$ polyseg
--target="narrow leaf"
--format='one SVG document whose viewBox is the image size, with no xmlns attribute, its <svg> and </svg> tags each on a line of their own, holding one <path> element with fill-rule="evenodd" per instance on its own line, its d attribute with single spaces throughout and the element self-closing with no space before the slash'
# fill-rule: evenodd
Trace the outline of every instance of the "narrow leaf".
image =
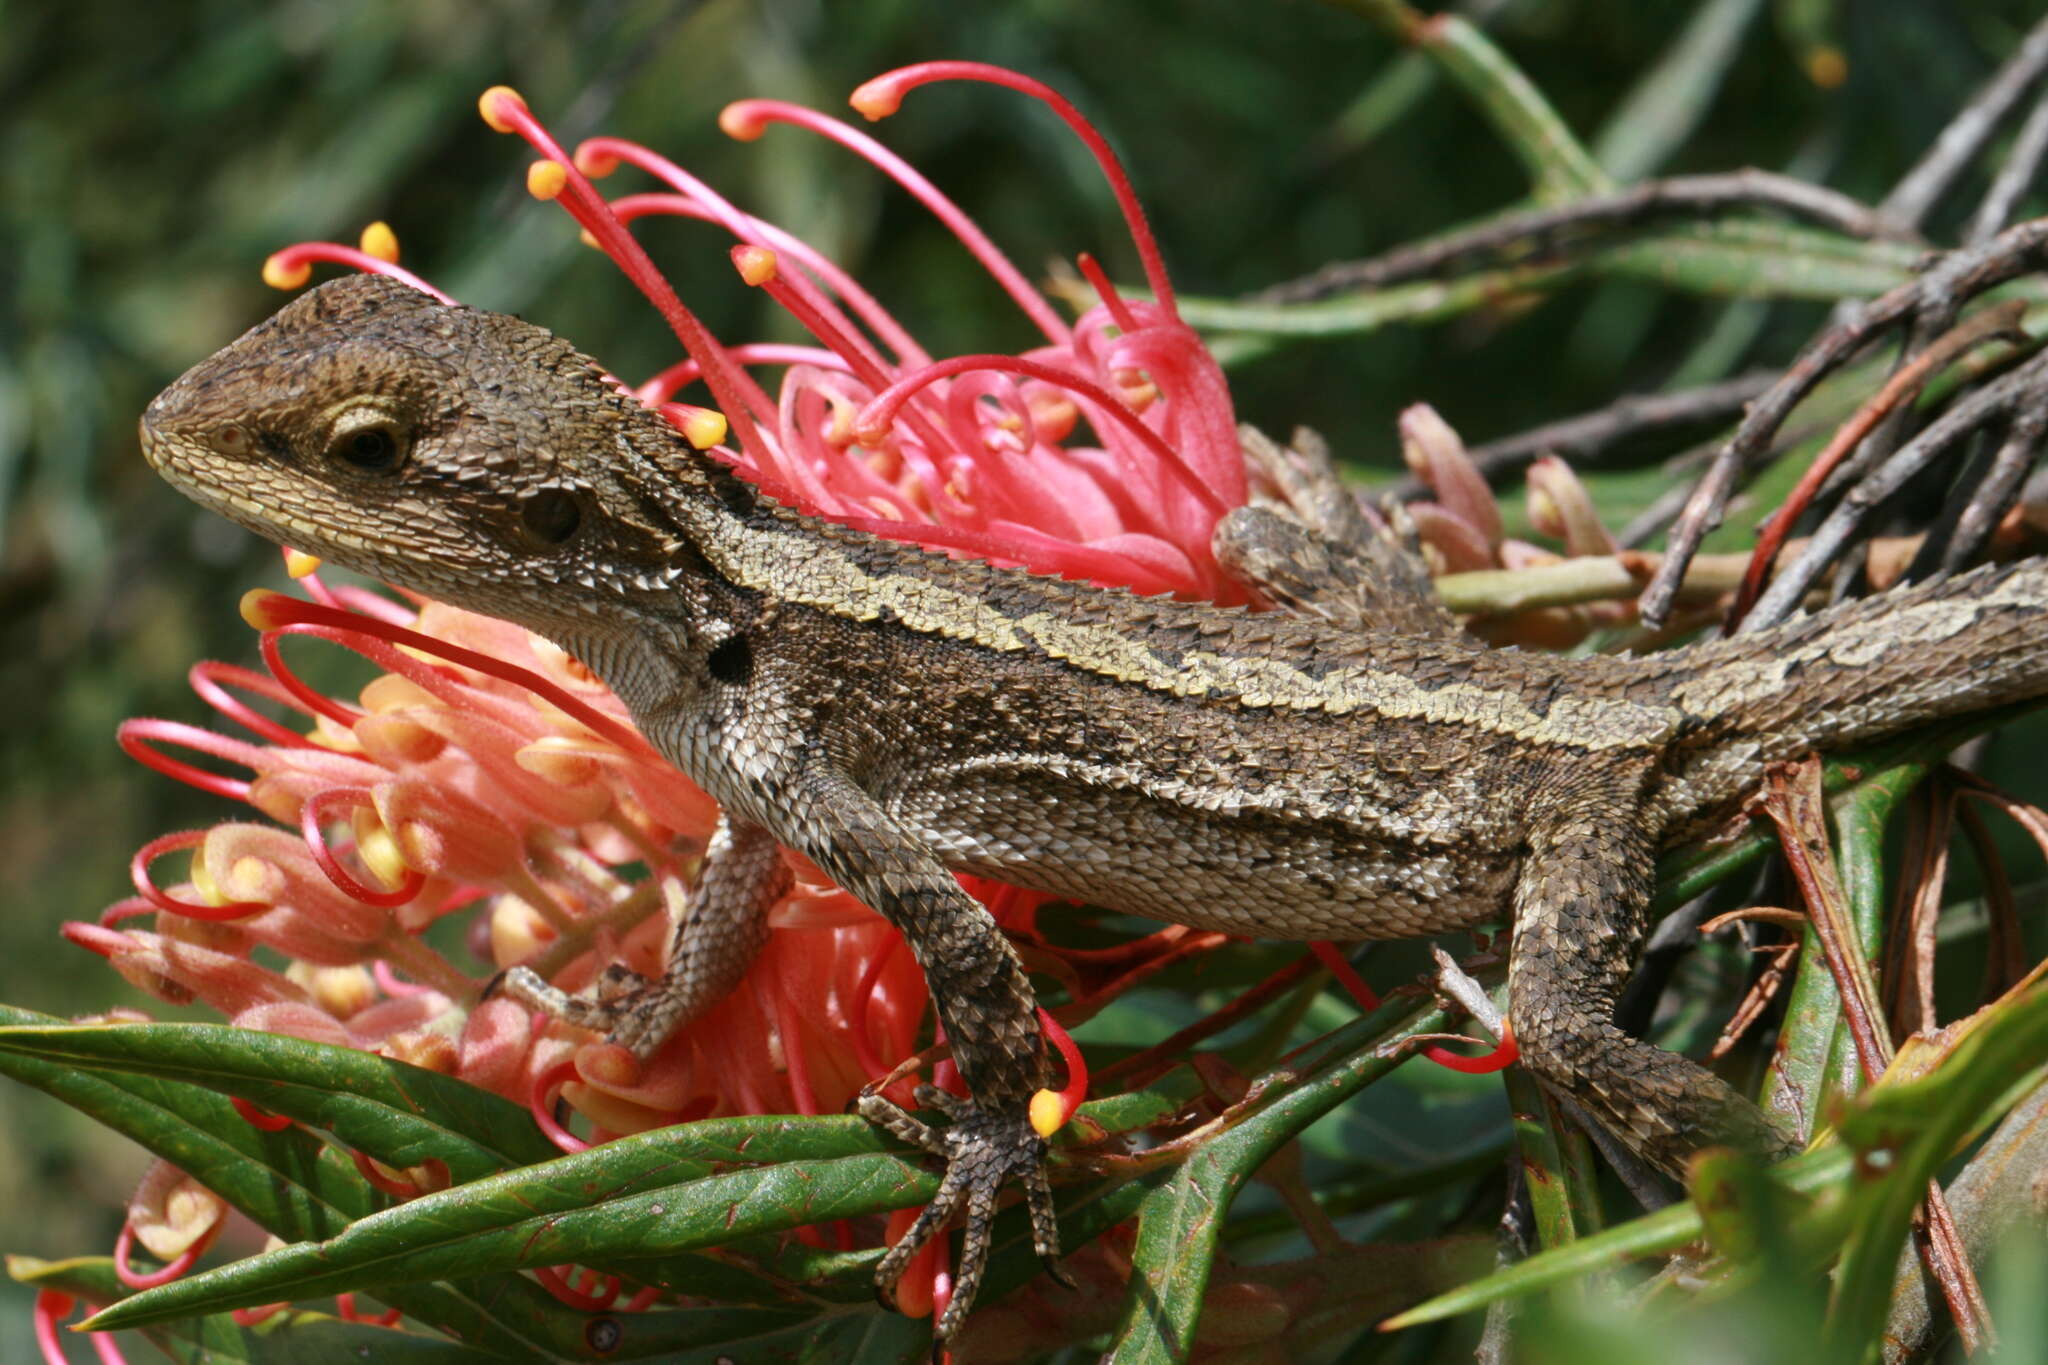
<svg viewBox="0 0 2048 1365">
<path fill-rule="evenodd" d="M 334 1133 L 338 1139 L 396 1167 L 410 1167 L 438 1157 L 458 1181 L 478 1178 L 510 1167 L 545 1160 L 557 1153 L 522 1107 L 461 1080 L 364 1051 L 219 1024 L 177 1023 L 0 1028 L 0 1050 L 22 1052 L 75 1064 L 195 1082 Z"/>
</svg>

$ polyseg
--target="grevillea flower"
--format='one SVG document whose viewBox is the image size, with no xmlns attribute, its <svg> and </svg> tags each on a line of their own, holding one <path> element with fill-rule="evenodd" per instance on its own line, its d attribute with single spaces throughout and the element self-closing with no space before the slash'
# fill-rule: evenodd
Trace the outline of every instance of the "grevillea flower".
<svg viewBox="0 0 2048 1365">
<path fill-rule="evenodd" d="M 192 686 L 240 735 L 162 720 L 130 720 L 119 734 L 128 753 L 170 775 L 249 805 L 264 817 L 156 839 L 135 857 L 136 897 L 65 933 L 163 1000 L 203 1000 L 239 1025 L 399 1056 L 523 1101 L 563 1147 L 724 1112 L 832 1112 L 916 1050 L 928 1006 L 922 976 L 892 929 L 794 855 L 796 887 L 770 914 L 770 941 L 738 989 L 646 1061 L 479 992 L 496 970 L 522 963 L 574 992 L 611 961 L 657 975 L 673 910 L 712 832 L 716 809 L 634 732 L 621 704 L 561 650 L 514 627 L 442 606 L 323 585 L 303 557 L 287 555 L 312 600 L 254 592 L 244 602 L 268 671 L 202 662 Z M 855 106 L 878 118 L 915 85 L 946 78 L 990 81 L 1032 94 L 1064 118 L 1097 154 L 1123 208 L 1152 297 L 1123 299 L 1090 258 L 1079 263 L 1101 301 L 1069 325 L 940 191 L 861 132 L 812 111 L 769 100 L 734 104 L 720 122 L 742 139 L 784 122 L 830 138 L 879 166 L 946 221 L 1044 336 L 1029 352 L 933 360 L 877 301 L 798 237 L 743 213 L 651 149 L 605 137 L 564 153 L 514 92 L 494 88 L 480 104 L 492 127 L 521 134 L 543 154 L 527 180 L 537 197 L 558 199 L 672 322 L 687 356 L 633 390 L 693 441 L 802 509 L 937 549 L 1145 591 L 1234 603 L 1246 596 L 1209 555 L 1210 530 L 1246 493 L 1229 393 L 1216 363 L 1184 321 L 1130 186 L 1102 140 L 1062 98 L 1027 78 L 971 63 L 910 67 L 863 86 Z M 708 336 L 624 227 L 661 213 L 710 220 L 732 234 L 734 268 L 785 307 L 817 344 L 725 346 Z M 1079 1014 L 1164 963 L 1216 946 L 1222 937 L 1171 928 L 1118 955 L 1064 954 L 1032 932 L 1037 896 L 963 879 L 1069 988 Z M 308 242 L 273 255 L 265 279 L 296 288 L 319 259 L 391 274 L 446 298 L 398 265 L 396 236 L 378 223 L 354 247 Z M 309 635 L 360 655 L 376 673 L 352 699 L 314 690 L 285 661 L 286 640 Z M 133 1214 L 132 1235 L 182 1269 L 211 1233 L 158 1237 L 159 1215 Z M 542 1279 L 567 1302 L 611 1305 L 620 1290 L 558 1274 Z M 590 182 L 628 165 L 659 186 L 608 203 Z M 432 1187 L 433 1172 L 392 1172 L 362 1158 L 365 1177 L 400 1196 Z M 465 917 L 467 955 L 439 952 L 422 932 L 447 915 Z M 1086 1077 L 1069 1051 L 1070 1088 L 1043 1123 L 1055 1127 L 1077 1102 Z M 152 867 L 171 852 L 191 854 L 186 881 L 162 887 Z M 943 1271 L 928 1264 L 903 1297 L 946 1292 Z M 234 777 L 169 753 L 175 747 L 247 770 Z M 557 1099 L 583 1115 L 584 1138 L 555 1122 Z M 675 400 L 693 382 L 707 387 L 714 408 Z M 258 947 L 288 959 L 282 971 L 252 959 Z"/>
</svg>

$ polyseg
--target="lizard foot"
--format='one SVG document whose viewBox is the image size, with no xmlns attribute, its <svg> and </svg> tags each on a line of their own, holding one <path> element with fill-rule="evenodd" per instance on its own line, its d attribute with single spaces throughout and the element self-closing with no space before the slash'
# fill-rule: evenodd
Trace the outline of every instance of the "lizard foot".
<svg viewBox="0 0 2048 1365">
<path fill-rule="evenodd" d="M 498 991 L 524 1006 L 579 1027 L 604 1033 L 608 1041 L 626 1048 L 644 1062 L 672 1032 L 676 1012 L 668 1006 L 671 996 L 665 981 L 650 981 L 622 965 L 612 964 L 586 992 L 572 995 L 554 986 L 527 967 L 515 967 L 504 973 Z"/>
<path fill-rule="evenodd" d="M 927 1124 L 877 1093 L 862 1093 L 857 1102 L 858 1113 L 896 1137 L 944 1159 L 945 1172 L 937 1195 L 876 1268 L 877 1292 L 885 1301 L 917 1252 L 944 1231 L 953 1216 L 965 1211 L 964 1234 L 952 1297 L 935 1326 L 935 1341 L 941 1345 L 955 1335 L 971 1308 L 986 1268 L 998 1196 L 1012 1178 L 1022 1182 L 1037 1255 L 1056 1280 L 1071 1287 L 1072 1279 L 1056 1265 L 1060 1253 L 1051 1191 L 1045 1168 L 1047 1145 L 1021 1108 L 1014 1112 L 984 1110 L 972 1102 L 925 1084 L 914 1092 L 918 1103 L 940 1110 L 951 1122 L 943 1129 Z"/>
</svg>

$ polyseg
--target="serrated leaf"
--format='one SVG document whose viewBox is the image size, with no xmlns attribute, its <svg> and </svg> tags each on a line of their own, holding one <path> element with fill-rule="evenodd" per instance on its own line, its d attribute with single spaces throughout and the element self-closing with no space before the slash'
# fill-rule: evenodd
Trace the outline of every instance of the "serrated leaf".
<svg viewBox="0 0 2048 1365">
<path fill-rule="evenodd" d="M 92 1067 L 194 1082 L 334 1133 L 339 1140 L 395 1167 L 412 1167 L 433 1158 L 444 1161 L 457 1181 L 470 1180 L 557 1154 L 522 1107 L 461 1080 L 364 1051 L 220 1024 L 172 1023 L 0 1027 L 0 1048 Z"/>
</svg>

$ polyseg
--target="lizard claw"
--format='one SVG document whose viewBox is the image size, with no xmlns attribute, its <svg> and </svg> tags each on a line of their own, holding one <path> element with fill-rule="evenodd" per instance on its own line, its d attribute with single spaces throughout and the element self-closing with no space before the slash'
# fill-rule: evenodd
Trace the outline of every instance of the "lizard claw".
<svg viewBox="0 0 2048 1365">
<path fill-rule="evenodd" d="M 945 1160 L 945 1170 L 938 1193 L 876 1268 L 877 1296 L 893 1288 L 919 1250 L 942 1233 L 956 1214 L 964 1213 L 964 1231 L 951 1300 L 935 1326 L 935 1342 L 941 1347 L 956 1334 L 972 1306 L 991 1249 L 994 1214 L 1001 1190 L 1013 1179 L 1023 1183 L 1036 1251 L 1049 1268 L 1059 1253 L 1051 1191 L 1045 1172 L 1047 1145 L 1023 1111 L 986 1111 L 971 1101 L 949 1096 L 943 1106 L 953 1121 L 942 1130 L 922 1122 L 878 1094 L 866 1094 L 859 1099 L 859 1113 L 891 1133 Z M 1055 1271 L 1055 1279 L 1071 1283 L 1064 1271 Z"/>
</svg>

